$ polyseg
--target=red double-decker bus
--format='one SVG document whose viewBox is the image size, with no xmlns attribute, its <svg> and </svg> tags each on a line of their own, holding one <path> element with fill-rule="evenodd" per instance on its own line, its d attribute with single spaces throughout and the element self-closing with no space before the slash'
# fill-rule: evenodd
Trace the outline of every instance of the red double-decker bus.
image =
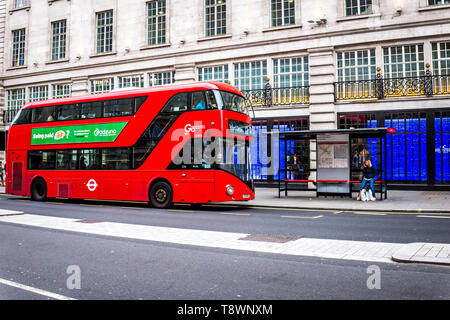
<svg viewBox="0 0 450 320">
<path fill-rule="evenodd" d="M 34 200 L 42 201 L 49 197 L 141 201 L 149 201 L 153 207 L 165 208 L 174 203 L 204 203 L 254 199 L 254 190 L 251 172 L 249 145 L 250 141 L 251 122 L 243 95 L 235 88 L 227 84 L 212 82 L 199 83 L 120 91 L 103 94 L 33 102 L 22 107 L 11 124 L 7 140 L 6 194 L 29 196 Z"/>
</svg>

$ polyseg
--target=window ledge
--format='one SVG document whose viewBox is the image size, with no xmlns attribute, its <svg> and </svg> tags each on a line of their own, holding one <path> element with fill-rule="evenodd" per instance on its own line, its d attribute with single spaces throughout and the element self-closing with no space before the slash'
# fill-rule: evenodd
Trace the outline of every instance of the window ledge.
<svg viewBox="0 0 450 320">
<path fill-rule="evenodd" d="M 24 10 L 28 11 L 30 10 L 30 6 L 28 4 L 28 6 L 17 8 L 10 9 L 9 12 L 10 15 L 14 13 L 15 12 L 21 11 Z"/>
<path fill-rule="evenodd" d="M 25 66 L 10 67 L 6 68 L 6 71 L 18 70 L 22 69 L 26 69 L 27 67 L 27 65 L 23 65 Z"/>
<path fill-rule="evenodd" d="M 377 13 L 373 14 L 369 14 L 350 16 L 340 17 L 336 19 L 337 22 L 350 21 L 362 19 L 366 19 L 371 18 L 381 17 L 381 14 Z"/>
<path fill-rule="evenodd" d="M 145 45 L 140 48 L 141 51 L 154 49 L 170 47 L 171 45 L 171 43 L 163 43 L 161 44 L 149 45 Z"/>
<path fill-rule="evenodd" d="M 98 53 L 90 55 L 89 58 L 94 58 L 108 56 L 116 55 L 118 53 L 115 51 L 111 52 L 103 53 Z"/>
<path fill-rule="evenodd" d="M 444 4 L 442 5 L 432 5 L 424 7 L 419 8 L 418 10 L 419 12 L 435 10 L 444 9 L 448 9 L 450 8 L 450 4 Z"/>
<path fill-rule="evenodd" d="M 52 60 L 50 60 L 44 63 L 48 65 L 49 64 L 53 64 L 62 63 L 69 62 L 69 60 L 67 57 L 66 59 Z"/>
<path fill-rule="evenodd" d="M 230 34 L 226 34 L 224 35 L 210 36 L 197 39 L 197 42 L 200 42 L 212 40 L 216 40 L 223 39 L 232 38 L 232 35 Z"/>
<path fill-rule="evenodd" d="M 294 29 L 298 29 L 302 28 L 302 25 L 298 24 L 294 24 L 292 25 L 287 25 L 272 27 L 263 29 L 262 31 L 263 33 L 265 32 L 280 31 Z"/>
</svg>

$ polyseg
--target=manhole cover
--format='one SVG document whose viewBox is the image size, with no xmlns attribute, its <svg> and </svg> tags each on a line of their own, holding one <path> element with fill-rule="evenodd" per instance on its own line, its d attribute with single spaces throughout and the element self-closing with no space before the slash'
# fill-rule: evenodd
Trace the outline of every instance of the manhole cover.
<svg viewBox="0 0 450 320">
<path fill-rule="evenodd" d="M 290 241 L 294 241 L 303 238 L 303 236 L 284 235 L 266 234 L 252 234 L 238 240 L 242 240 L 259 241 L 268 242 L 285 243 Z"/>
</svg>

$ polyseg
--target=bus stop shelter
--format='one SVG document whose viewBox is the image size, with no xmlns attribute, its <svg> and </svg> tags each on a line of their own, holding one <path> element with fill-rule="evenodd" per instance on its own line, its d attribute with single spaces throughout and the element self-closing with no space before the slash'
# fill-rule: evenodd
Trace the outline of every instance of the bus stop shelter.
<svg viewBox="0 0 450 320">
<path fill-rule="evenodd" d="M 371 160 L 378 173 L 375 184 L 375 190 L 381 200 L 387 199 L 386 166 L 386 135 L 390 129 L 384 128 L 363 128 L 361 129 L 327 130 L 307 131 L 296 131 L 278 132 L 279 146 L 278 185 L 278 196 L 284 195 L 288 197 L 288 190 L 301 190 L 316 191 L 317 196 L 345 196 L 352 197 L 352 192 L 358 192 L 361 184 L 363 166 L 366 160 Z M 310 155 L 305 158 L 305 154 Z"/>
</svg>

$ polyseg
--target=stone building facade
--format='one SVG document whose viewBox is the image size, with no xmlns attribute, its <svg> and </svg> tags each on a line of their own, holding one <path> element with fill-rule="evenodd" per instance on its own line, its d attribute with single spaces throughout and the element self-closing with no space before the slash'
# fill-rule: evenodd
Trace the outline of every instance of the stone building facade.
<svg viewBox="0 0 450 320">
<path fill-rule="evenodd" d="M 228 81 L 244 92 L 253 106 L 255 132 L 262 136 L 269 131 L 385 126 L 397 127 L 398 135 L 390 140 L 389 180 L 402 184 L 425 185 L 443 185 L 450 182 L 449 136 L 450 100 L 448 77 L 450 73 L 450 1 L 443 0 L 203 0 L 2 0 L 0 4 L 0 107 L 4 108 L 1 130 L 5 131 L 18 108 L 24 103 L 35 100 L 103 92 L 126 87 L 140 87 L 207 80 Z M 269 138 L 254 145 L 255 179 L 263 181 L 276 181 L 278 174 L 266 164 L 267 155 L 277 142 Z M 304 147 L 310 157 L 308 168 L 315 168 L 313 145 Z"/>
</svg>

